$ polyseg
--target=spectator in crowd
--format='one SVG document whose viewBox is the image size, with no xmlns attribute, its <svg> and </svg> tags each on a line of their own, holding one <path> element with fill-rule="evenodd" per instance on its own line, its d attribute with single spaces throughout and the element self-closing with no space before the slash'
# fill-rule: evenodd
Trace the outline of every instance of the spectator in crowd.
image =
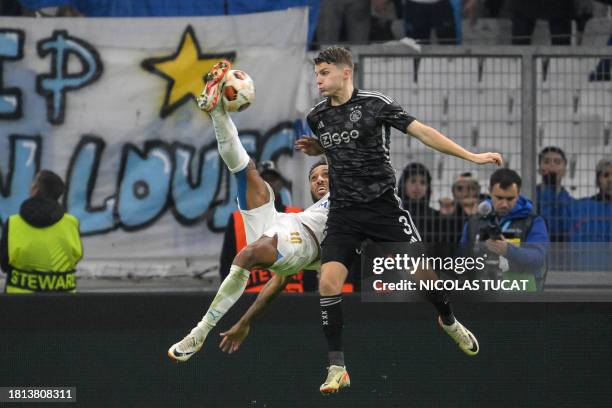
<svg viewBox="0 0 612 408">
<path fill-rule="evenodd" d="M 35 176 L 31 190 L 31 197 L 22 203 L 19 213 L 9 217 L 3 228 L 0 246 L 0 264 L 3 271 L 7 273 L 5 293 L 76 292 L 75 268 L 83 254 L 79 230 L 79 221 L 72 215 L 66 213 L 58 201 L 65 191 L 64 183 L 58 175 L 48 170 L 42 170 Z"/>
<path fill-rule="evenodd" d="M 537 19 L 548 20 L 552 45 L 571 45 L 572 24 L 571 22 L 575 15 L 574 0 L 513 0 L 508 3 L 512 21 L 512 36 L 514 45 L 530 45 L 532 36 Z"/>
<path fill-rule="evenodd" d="M 572 256 L 567 257 L 568 261 L 567 267 L 571 269 L 588 270 L 609 270 L 612 262 L 612 158 L 604 158 L 597 163 L 596 170 L 596 184 L 599 191 L 596 195 L 574 201 L 569 210 L 566 217 L 567 223 L 567 236 L 572 245 Z M 578 243 L 589 243 L 584 245 Z"/>
<path fill-rule="evenodd" d="M 464 172 L 459 175 L 453 184 L 451 189 L 453 198 L 444 197 L 439 200 L 440 206 L 440 220 L 439 224 L 440 238 L 441 242 L 458 244 L 465 221 L 471 215 L 475 213 L 479 202 L 485 198 L 480 193 L 481 188 L 478 181 L 471 172 Z"/>
<path fill-rule="evenodd" d="M 469 216 L 475 213 L 479 201 L 483 198 L 480 193 L 481 187 L 476 177 L 470 172 L 465 172 L 460 174 L 452 186 L 452 193 L 455 204 L 455 214 L 462 216 Z"/>
<path fill-rule="evenodd" d="M 403 14 L 405 22 L 405 26 L 406 36 L 415 39 L 421 43 L 429 43 L 431 31 L 434 30 L 439 44 L 453 45 L 458 43 L 458 38 L 455 11 L 450 0 L 405 0 L 403 7 Z"/>
<path fill-rule="evenodd" d="M 396 36 L 392 27 L 394 22 L 401 18 L 401 0 L 381 0 L 380 6 L 372 6 L 372 13 L 369 42 L 385 42 L 395 40 Z M 399 9 L 397 6 L 399 2 Z"/>
<path fill-rule="evenodd" d="M 431 182 L 432 178 L 430 172 L 423 164 L 414 162 L 407 165 L 404 169 L 398 183 L 398 189 L 400 197 L 402 201 L 402 207 L 410 213 L 412 219 L 421 235 L 421 237 L 425 243 L 433 243 L 438 241 L 439 221 L 440 216 L 438 211 L 430 207 L 431 187 Z"/>
<path fill-rule="evenodd" d="M 246 235 L 244 227 L 244 223 L 240 211 L 236 210 L 232 214 L 229 219 L 226 228 L 220 258 L 220 270 L 221 280 L 225 279 L 229 272 L 233 260 L 238 252 L 246 246 Z M 276 168 L 273 162 L 269 161 L 263 161 L 258 167 L 261 176 L 271 187 L 275 195 L 275 206 L 277 211 L 286 213 L 303 211 L 302 208 L 287 206 L 282 203 L 282 190 L 286 188 L 288 183 Z M 255 292 L 259 291 L 273 276 L 270 271 L 263 269 L 254 269 L 251 272 L 246 291 Z M 304 291 L 303 272 L 300 272 L 292 277 L 292 279 L 287 285 L 285 290 L 289 291 L 300 292 Z M 316 289 L 316 276 L 309 276 L 314 283 L 314 287 L 308 289 L 312 290 Z M 306 285 L 307 287 L 313 283 L 309 281 Z"/>
<path fill-rule="evenodd" d="M 454 215 L 454 207 L 450 211 L 450 216 L 445 216 L 430 206 L 430 201 L 432 190 L 432 178 L 430 172 L 422 163 L 410 163 L 404 169 L 398 183 L 398 189 L 402 202 L 402 207 L 409 212 L 424 242 L 427 246 L 427 250 L 430 256 L 446 257 L 455 255 L 465 218 L 463 214 L 459 216 Z"/>
<path fill-rule="evenodd" d="M 382 13 L 384 11 L 386 0 L 321 0 L 320 5 L 316 34 L 318 44 L 334 44 L 340 41 L 343 28 L 346 35 L 346 39 L 349 43 L 358 44 L 364 44 L 368 43 L 370 37 L 371 21 L 372 16 L 371 11 L 372 7 L 376 12 Z"/>
<path fill-rule="evenodd" d="M 596 167 L 596 183 L 599 190 L 599 193 L 590 198 L 595 201 L 604 203 L 608 203 L 612 202 L 612 159 L 604 158 L 599 161 Z"/>
<path fill-rule="evenodd" d="M 542 177 L 542 182 L 536 186 L 536 192 L 537 212 L 544 217 L 547 223 L 551 242 L 559 242 L 566 241 L 563 231 L 564 217 L 567 211 L 567 207 L 572 203 L 573 199 L 566 189 L 562 185 L 562 181 L 566 174 L 567 162 L 566 156 L 563 150 L 557 147 L 549 146 L 542 149 L 538 156 L 539 173 Z"/>
<path fill-rule="evenodd" d="M 546 256 L 549 239 L 546 224 L 543 218 L 535 213 L 532 202 L 520 194 L 521 178 L 514 170 L 503 168 L 494 172 L 491 176 L 489 186 L 491 198 L 487 200 L 493 213 L 487 215 L 483 214 L 472 215 L 465 224 L 460 243 L 467 254 L 481 256 L 487 255 L 487 276 L 512 280 L 528 280 L 527 290 L 534 291 L 542 288 L 546 269 Z M 490 225 L 496 225 L 499 229 L 495 232 Z"/>
</svg>

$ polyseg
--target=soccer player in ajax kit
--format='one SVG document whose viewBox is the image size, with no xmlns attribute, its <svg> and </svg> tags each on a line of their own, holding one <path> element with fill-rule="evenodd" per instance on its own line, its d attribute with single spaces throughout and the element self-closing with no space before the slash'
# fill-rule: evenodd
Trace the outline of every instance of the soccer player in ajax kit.
<svg viewBox="0 0 612 408">
<path fill-rule="evenodd" d="M 343 322 L 341 290 L 356 251 L 362 241 L 368 238 L 376 242 L 420 242 L 421 238 L 408 213 L 400 208 L 400 201 L 395 192 L 395 173 L 390 162 L 390 126 L 417 138 L 432 149 L 479 164 L 502 164 L 501 154 L 495 153 L 475 154 L 464 149 L 434 129 L 418 122 L 389 97 L 380 93 L 354 89 L 352 56 L 348 50 L 338 47 L 331 47 L 320 52 L 314 61 L 317 87 L 324 99 L 313 107 L 307 117 L 308 124 L 316 137 L 303 137 L 296 142 L 296 147 L 309 155 L 325 154 L 328 161 L 330 204 L 325 236 L 322 245 L 321 261 L 322 265 L 319 284 L 322 325 L 328 345 L 329 366 L 326 381 L 319 387 L 322 393 L 333 393 L 351 384 L 344 360 L 342 341 Z M 426 296 L 439 312 L 438 322 L 466 354 L 475 355 L 480 350 L 475 336 L 454 318 L 450 304 L 443 291 L 427 291 Z M 434 271 L 422 270 L 417 272 L 421 279 L 436 280 L 437 276 Z"/>
</svg>

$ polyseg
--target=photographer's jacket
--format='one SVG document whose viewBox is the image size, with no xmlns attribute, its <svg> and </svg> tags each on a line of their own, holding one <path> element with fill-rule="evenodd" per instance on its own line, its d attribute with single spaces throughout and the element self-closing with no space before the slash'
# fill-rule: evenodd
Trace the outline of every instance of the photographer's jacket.
<svg viewBox="0 0 612 408">
<path fill-rule="evenodd" d="M 537 278 L 541 278 L 541 271 L 545 267 L 547 250 L 549 241 L 547 228 L 544 219 L 535 213 L 532 202 L 523 196 L 519 196 L 516 204 L 509 214 L 499 220 L 502 233 L 510 242 L 505 257 L 509 262 L 511 272 L 534 273 Z M 480 228 L 486 224 L 477 214 L 469 218 L 464 227 L 460 243 L 463 248 L 474 248 L 475 240 Z"/>
<path fill-rule="evenodd" d="M 6 223 L 2 233 L 2 241 L 0 245 L 0 257 L 2 269 L 7 273 L 6 288 L 6 293 L 24 293 L 70 291 L 76 291 L 75 268 L 83 253 L 79 230 L 79 222 L 75 217 L 64 212 L 62 207 L 56 201 L 37 197 L 33 197 L 23 202 L 19 214 L 11 215 Z"/>
</svg>

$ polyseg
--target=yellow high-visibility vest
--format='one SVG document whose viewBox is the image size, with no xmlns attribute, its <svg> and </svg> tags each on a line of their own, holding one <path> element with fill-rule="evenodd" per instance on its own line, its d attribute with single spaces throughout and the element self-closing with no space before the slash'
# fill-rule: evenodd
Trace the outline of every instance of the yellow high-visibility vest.
<svg viewBox="0 0 612 408">
<path fill-rule="evenodd" d="M 29 224 L 17 213 L 9 218 L 8 241 L 8 251 L 10 271 L 7 277 L 6 288 L 6 293 L 26 293 L 64 291 L 74 292 L 76 288 L 75 268 L 83 253 L 79 230 L 79 221 L 72 215 L 66 214 L 57 222 L 51 226 L 39 228 Z"/>
</svg>

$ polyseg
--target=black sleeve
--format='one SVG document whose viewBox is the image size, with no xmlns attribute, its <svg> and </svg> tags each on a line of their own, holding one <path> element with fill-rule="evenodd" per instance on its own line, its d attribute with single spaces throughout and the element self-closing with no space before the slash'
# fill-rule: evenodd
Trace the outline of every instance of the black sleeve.
<svg viewBox="0 0 612 408">
<path fill-rule="evenodd" d="M 9 263 L 8 246 L 8 229 L 9 223 L 7 218 L 7 222 L 3 225 L 2 232 L 2 236 L 0 240 L 0 267 L 4 273 L 8 273 L 10 269 Z"/>
<path fill-rule="evenodd" d="M 395 101 L 391 101 L 391 103 L 384 103 L 377 115 L 376 119 L 384 124 L 391 126 L 404 133 L 406 133 L 407 127 L 416 119 L 410 115 Z"/>
<path fill-rule="evenodd" d="M 315 119 L 314 119 L 312 114 L 308 114 L 306 118 L 307 122 L 308 125 L 313 134 L 317 139 L 319 138 L 318 131 L 318 130 L 315 125 Z"/>
<path fill-rule="evenodd" d="M 222 280 L 229 274 L 230 268 L 234 259 L 236 255 L 236 241 L 234 223 L 234 218 L 232 213 L 229 218 L 225 232 L 224 237 L 220 258 L 219 272 Z"/>
</svg>

